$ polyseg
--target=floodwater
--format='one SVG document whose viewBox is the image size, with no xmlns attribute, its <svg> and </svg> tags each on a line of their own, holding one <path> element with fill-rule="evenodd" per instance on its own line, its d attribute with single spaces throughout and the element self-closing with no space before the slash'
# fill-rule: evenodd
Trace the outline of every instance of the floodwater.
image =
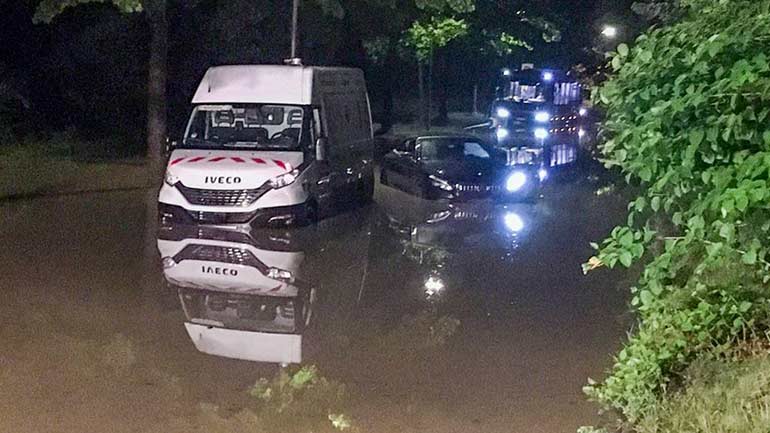
<svg viewBox="0 0 770 433">
<path fill-rule="evenodd" d="M 459 206 L 423 202 L 385 187 L 377 190 L 375 204 L 329 217 L 315 227 L 281 230 L 228 231 L 190 227 L 155 228 L 154 193 L 142 191 L 64 196 L 0 204 L 2 277 L 0 289 L 0 432 L 332 431 L 333 427 L 326 413 L 343 414 L 357 432 L 574 432 L 578 426 L 597 422 L 596 408 L 580 392 L 588 377 L 602 376 L 627 329 L 626 298 L 619 273 L 600 272 L 584 277 L 579 266 L 591 253 L 588 242 L 600 239 L 623 218 L 624 204 L 618 197 L 595 195 L 596 184 L 579 181 L 552 185 L 541 203 L 502 207 L 479 203 Z M 247 392 L 260 378 L 274 379 L 283 368 L 295 372 L 295 365 L 312 365 L 327 381 L 316 384 L 319 399 L 301 390 L 280 410 Z"/>
</svg>

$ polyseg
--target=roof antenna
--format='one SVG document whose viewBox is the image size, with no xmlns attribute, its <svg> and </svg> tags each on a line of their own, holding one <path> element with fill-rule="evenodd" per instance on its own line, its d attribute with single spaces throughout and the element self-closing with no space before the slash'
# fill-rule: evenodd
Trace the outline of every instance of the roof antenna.
<svg viewBox="0 0 770 433">
<path fill-rule="evenodd" d="M 298 16 L 299 6 L 300 0 L 293 0 L 292 13 L 291 47 L 291 57 L 284 60 L 284 64 L 295 66 L 302 66 L 302 59 L 297 57 L 298 39 Z"/>
</svg>

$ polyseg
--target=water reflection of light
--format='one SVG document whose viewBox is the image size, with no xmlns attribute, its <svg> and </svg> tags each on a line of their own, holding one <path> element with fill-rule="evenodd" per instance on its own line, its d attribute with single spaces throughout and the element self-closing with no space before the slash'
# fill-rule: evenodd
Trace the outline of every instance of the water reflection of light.
<svg viewBox="0 0 770 433">
<path fill-rule="evenodd" d="M 514 233 L 517 233 L 523 230 L 525 225 L 523 220 L 517 213 L 509 212 L 504 215 L 504 222 L 507 229 Z"/>
<path fill-rule="evenodd" d="M 430 276 L 425 282 L 424 285 L 425 291 L 428 296 L 431 297 L 435 296 L 439 294 L 444 290 L 445 286 L 444 282 L 438 277 L 434 276 Z"/>
</svg>

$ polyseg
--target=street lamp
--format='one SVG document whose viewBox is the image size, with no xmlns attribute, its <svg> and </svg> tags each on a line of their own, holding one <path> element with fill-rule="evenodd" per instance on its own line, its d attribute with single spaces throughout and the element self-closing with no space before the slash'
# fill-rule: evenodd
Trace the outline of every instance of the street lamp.
<svg viewBox="0 0 770 433">
<path fill-rule="evenodd" d="M 618 30 L 616 26 L 610 25 L 605 25 L 601 33 L 605 38 L 612 39 L 616 38 L 618 34 Z"/>
</svg>

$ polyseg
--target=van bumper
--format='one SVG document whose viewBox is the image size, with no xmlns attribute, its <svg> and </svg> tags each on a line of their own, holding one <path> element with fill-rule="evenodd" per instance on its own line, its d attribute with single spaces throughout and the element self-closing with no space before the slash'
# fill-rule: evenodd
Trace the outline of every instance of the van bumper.
<svg viewBox="0 0 770 433">
<path fill-rule="evenodd" d="M 296 225 L 304 221 L 306 217 L 307 207 L 306 203 L 288 206 L 261 208 L 251 212 L 217 212 L 191 211 L 178 206 L 158 202 L 158 215 L 161 225 L 180 224 L 227 225 L 249 225 L 259 227 Z"/>
</svg>

